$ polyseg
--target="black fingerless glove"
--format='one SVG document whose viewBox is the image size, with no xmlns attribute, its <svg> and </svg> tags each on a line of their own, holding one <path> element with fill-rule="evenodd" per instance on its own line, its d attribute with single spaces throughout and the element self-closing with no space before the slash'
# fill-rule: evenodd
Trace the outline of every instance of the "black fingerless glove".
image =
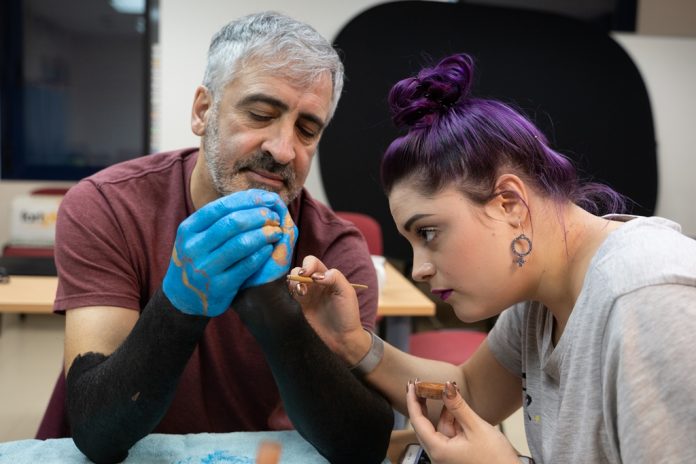
<svg viewBox="0 0 696 464">
<path fill-rule="evenodd" d="M 75 444 L 88 458 L 97 463 L 116 463 L 125 459 L 130 448 L 139 440 L 151 432 L 165 415 L 173 397 L 179 378 L 185 367 L 209 320 L 207 317 L 185 315 L 173 307 L 165 295 L 159 289 L 143 310 L 132 331 L 119 348 L 109 356 L 99 353 L 88 353 L 76 357 L 67 375 L 67 413 Z"/>
<path fill-rule="evenodd" d="M 262 348 L 276 381 L 288 415 L 298 432 L 332 463 L 381 463 L 385 457 L 393 424 L 393 412 L 391 406 L 379 393 L 360 382 L 337 356 L 331 352 L 307 322 L 300 306 L 288 293 L 285 278 L 267 284 L 242 291 L 232 305 Z"/>
</svg>

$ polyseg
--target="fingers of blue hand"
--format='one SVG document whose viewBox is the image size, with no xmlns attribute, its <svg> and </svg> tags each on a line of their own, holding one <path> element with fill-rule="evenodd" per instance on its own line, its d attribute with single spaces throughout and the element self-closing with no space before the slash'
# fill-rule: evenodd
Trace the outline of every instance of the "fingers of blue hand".
<svg viewBox="0 0 696 464">
<path fill-rule="evenodd" d="M 293 251 L 297 235 L 297 229 L 293 224 L 292 229 L 292 234 L 284 233 L 279 241 L 274 244 L 273 253 L 260 269 L 245 282 L 241 287 L 245 288 L 260 285 L 277 279 L 287 274 L 290 268 Z"/>
<path fill-rule="evenodd" d="M 192 233 L 182 225 L 176 242 L 169 269 L 165 277 L 164 286 L 165 293 L 179 310 L 189 314 L 218 315 L 225 311 L 242 283 L 262 265 L 270 257 L 273 247 L 268 243 L 276 241 L 282 236 L 281 228 L 258 228 L 232 236 L 214 251 L 208 251 L 212 241 L 206 238 L 214 234 Z M 223 287 L 213 283 L 218 275 L 225 272 Z M 252 221 L 246 224 L 260 224 L 262 221 Z M 247 260 L 249 256 L 260 251 L 257 255 Z"/>
<path fill-rule="evenodd" d="M 258 250 L 243 259 L 216 277 L 214 284 L 220 288 L 245 288 L 248 286 L 243 283 L 262 266 L 268 261 L 273 251 L 273 246 L 267 244 Z"/>
<path fill-rule="evenodd" d="M 261 206 L 269 207 L 276 204 L 280 198 L 277 194 L 257 189 L 238 192 L 219 198 L 205 205 L 190 216 L 183 223 L 189 223 L 192 230 L 197 232 L 205 230 L 211 226 L 221 218 L 235 211 L 240 211 L 248 209 L 255 209 Z"/>
<path fill-rule="evenodd" d="M 201 237 L 197 239 L 204 243 L 206 250 L 210 252 L 222 246 L 237 236 L 249 231 L 258 230 L 262 230 L 267 233 L 269 242 L 275 241 L 279 238 L 277 233 L 273 233 L 275 228 L 275 232 L 281 232 L 279 227 L 280 221 L 279 216 L 274 212 L 264 207 L 252 209 L 232 212 L 222 217 L 208 229 L 200 233 Z"/>
<path fill-rule="evenodd" d="M 279 229 L 271 232 L 261 229 L 256 229 L 239 234 L 229 239 L 216 249 L 208 254 L 202 261 L 202 267 L 207 270 L 210 274 L 215 275 L 223 272 L 232 267 L 237 266 L 240 261 L 255 253 L 266 246 L 271 250 L 274 248 L 269 244 L 278 240 L 282 235 Z"/>
<path fill-rule="evenodd" d="M 178 308 L 190 314 L 197 314 L 212 317 L 217 316 L 225 312 L 231 303 L 242 283 L 264 263 L 268 261 L 273 249 L 272 245 L 266 244 L 259 249 L 237 261 L 225 270 L 210 275 L 196 268 L 189 263 L 184 264 L 184 276 L 181 281 L 186 280 L 177 292 L 179 306 L 173 301 Z"/>
</svg>

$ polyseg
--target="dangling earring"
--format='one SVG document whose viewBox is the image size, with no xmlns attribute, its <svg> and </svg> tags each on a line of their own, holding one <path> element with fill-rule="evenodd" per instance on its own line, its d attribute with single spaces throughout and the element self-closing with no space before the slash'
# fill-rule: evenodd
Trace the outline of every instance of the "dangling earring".
<svg viewBox="0 0 696 464">
<path fill-rule="evenodd" d="M 515 258 L 514 260 L 518 266 L 518 267 L 522 267 L 526 261 L 524 258 L 530 254 L 532 250 L 532 243 L 530 239 L 523 233 L 514 238 L 511 243 L 511 250 Z M 521 242 L 526 242 L 526 251 L 518 251 L 517 246 Z M 525 246 L 520 246 L 524 250 Z M 520 225 L 521 228 L 521 222 Z"/>
</svg>

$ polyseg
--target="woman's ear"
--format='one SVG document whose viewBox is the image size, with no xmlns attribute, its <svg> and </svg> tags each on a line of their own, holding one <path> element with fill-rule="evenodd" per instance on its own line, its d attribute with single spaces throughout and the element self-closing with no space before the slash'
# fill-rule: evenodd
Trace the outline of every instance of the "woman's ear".
<svg viewBox="0 0 696 464">
<path fill-rule="evenodd" d="M 494 190 L 496 195 L 490 202 L 486 204 L 486 211 L 488 215 L 498 220 L 504 221 L 514 228 L 524 225 L 529 215 L 529 201 L 527 188 L 525 184 L 517 175 L 511 174 L 503 174 L 497 179 Z"/>
<path fill-rule="evenodd" d="M 191 124 L 192 132 L 199 137 L 205 135 L 205 131 L 208 112 L 212 109 L 212 103 L 213 105 L 212 97 L 209 91 L 206 87 L 201 85 L 196 88 L 192 109 Z"/>
</svg>

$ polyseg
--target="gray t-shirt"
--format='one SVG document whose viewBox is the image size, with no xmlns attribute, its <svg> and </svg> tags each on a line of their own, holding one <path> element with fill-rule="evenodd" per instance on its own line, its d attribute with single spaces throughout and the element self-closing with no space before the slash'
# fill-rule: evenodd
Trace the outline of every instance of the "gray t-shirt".
<svg viewBox="0 0 696 464">
<path fill-rule="evenodd" d="M 696 463 L 696 241 L 681 234 L 677 224 L 662 218 L 637 218 L 622 216 L 617 218 L 630 221 L 608 236 L 591 261 L 582 289 L 558 345 L 554 347 L 552 339 L 553 315 L 538 302 L 519 304 L 503 312 L 488 337 L 488 343 L 496 359 L 509 370 L 523 379 L 523 402 L 525 426 L 529 448 L 537 463 L 557 464 L 566 463 Z"/>
</svg>

